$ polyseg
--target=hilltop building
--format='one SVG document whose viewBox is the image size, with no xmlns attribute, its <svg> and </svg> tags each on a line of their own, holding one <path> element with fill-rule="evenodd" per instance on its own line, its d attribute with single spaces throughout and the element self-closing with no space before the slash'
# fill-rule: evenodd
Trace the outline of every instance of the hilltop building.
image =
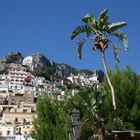
<svg viewBox="0 0 140 140">
<path fill-rule="evenodd" d="M 34 60 L 32 56 L 28 56 L 23 59 L 23 63 L 22 64 L 26 66 L 32 66 L 34 64 Z"/>
</svg>

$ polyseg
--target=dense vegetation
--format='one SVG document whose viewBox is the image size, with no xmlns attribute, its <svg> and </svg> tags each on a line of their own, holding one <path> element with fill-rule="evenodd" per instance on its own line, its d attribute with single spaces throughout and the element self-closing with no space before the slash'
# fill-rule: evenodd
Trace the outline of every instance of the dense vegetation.
<svg viewBox="0 0 140 140">
<path fill-rule="evenodd" d="M 45 95 L 38 100 L 37 105 L 37 113 L 38 117 L 34 120 L 34 130 L 32 133 L 33 138 L 36 140 L 62 140 L 60 139 L 67 140 L 68 138 L 68 131 L 70 130 L 71 126 L 70 113 L 73 108 L 76 108 L 80 110 L 80 121 L 83 125 L 82 130 L 83 128 L 82 135 L 84 140 L 86 140 L 92 136 L 98 130 L 93 129 L 93 125 L 96 121 L 98 129 L 101 127 L 105 127 L 106 130 L 115 129 L 126 130 L 140 129 L 140 109 L 139 111 L 140 105 L 140 77 L 133 72 L 130 67 L 127 67 L 126 70 L 119 70 L 118 66 L 114 72 L 110 72 L 110 75 L 113 85 L 115 88 L 118 109 L 118 113 L 114 112 L 113 111 L 111 100 L 111 94 L 106 79 L 104 81 L 104 86 L 101 90 L 97 90 L 96 85 L 90 88 L 86 88 L 79 90 L 77 93 L 76 91 L 74 96 L 67 92 L 65 96 L 65 101 L 59 101 L 54 97 L 48 97 L 46 93 Z M 113 119 L 114 118 L 114 113 L 116 113 L 118 119 L 118 123 L 116 127 Z"/>
<path fill-rule="evenodd" d="M 139 129 L 140 131 L 140 109 L 139 111 L 140 103 L 140 79 L 139 75 L 135 75 L 137 74 L 133 72 L 130 67 L 127 66 L 126 70 L 121 70 L 121 72 L 117 66 L 115 73 L 110 72 L 112 82 L 115 89 L 116 95 L 117 104 L 118 108 L 117 116 L 120 116 L 120 118 L 123 122 L 123 125 L 122 125 L 124 129 Z M 111 106 L 111 98 L 110 96 L 111 94 L 105 80 L 104 84 L 105 86 L 104 92 L 105 90 L 106 95 L 105 102 L 104 104 L 106 109 L 108 109 L 108 111 L 106 111 L 106 115 L 108 119 L 111 119 L 113 117 Z"/>
</svg>

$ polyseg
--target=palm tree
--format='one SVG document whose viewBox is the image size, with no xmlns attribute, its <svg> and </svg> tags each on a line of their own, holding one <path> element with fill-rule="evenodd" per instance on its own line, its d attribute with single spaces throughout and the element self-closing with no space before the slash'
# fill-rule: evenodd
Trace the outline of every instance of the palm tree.
<svg viewBox="0 0 140 140">
<path fill-rule="evenodd" d="M 111 41 L 110 37 L 117 37 L 124 45 L 126 51 L 128 51 L 128 39 L 126 35 L 122 32 L 117 30 L 120 29 L 122 27 L 127 25 L 126 22 L 122 22 L 110 23 L 108 21 L 108 14 L 107 16 L 108 9 L 104 9 L 100 14 L 98 18 L 96 19 L 94 18 L 92 14 L 87 14 L 87 15 L 83 17 L 82 21 L 84 22 L 84 25 L 79 26 L 75 28 L 71 35 L 71 39 L 73 39 L 79 35 L 83 33 L 86 33 L 86 37 L 81 39 L 78 41 L 77 50 L 77 54 L 79 59 L 81 59 L 82 49 L 83 46 L 86 41 L 90 39 L 91 40 L 93 41 L 93 51 L 98 50 L 100 51 L 103 64 L 105 72 L 106 77 L 111 90 L 112 95 L 112 99 L 113 109 L 116 110 L 115 92 L 108 73 L 108 69 L 105 58 L 105 51 L 109 46 L 110 44 L 113 48 L 116 60 L 119 61 L 119 48 L 118 46 L 113 44 Z"/>
</svg>

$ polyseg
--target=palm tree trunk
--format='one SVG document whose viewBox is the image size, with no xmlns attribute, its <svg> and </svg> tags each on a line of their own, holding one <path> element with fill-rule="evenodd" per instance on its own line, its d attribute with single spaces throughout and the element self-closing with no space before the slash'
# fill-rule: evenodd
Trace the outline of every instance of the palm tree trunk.
<svg viewBox="0 0 140 140">
<path fill-rule="evenodd" d="M 116 104 L 115 97 L 115 93 L 114 88 L 111 82 L 108 72 L 107 65 L 105 60 L 105 56 L 104 52 L 101 52 L 102 60 L 105 72 L 106 77 L 111 90 L 112 98 L 112 102 L 114 110 L 116 110 Z"/>
</svg>

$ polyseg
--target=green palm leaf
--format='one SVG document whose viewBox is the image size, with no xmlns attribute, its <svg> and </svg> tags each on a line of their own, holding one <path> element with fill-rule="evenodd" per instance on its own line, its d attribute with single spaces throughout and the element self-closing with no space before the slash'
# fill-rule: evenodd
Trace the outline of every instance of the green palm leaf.
<svg viewBox="0 0 140 140">
<path fill-rule="evenodd" d="M 113 34 L 111 34 L 119 38 L 119 40 L 121 40 L 123 42 L 125 50 L 128 51 L 128 39 L 126 35 L 122 32 L 117 32 Z"/>
<path fill-rule="evenodd" d="M 95 22 L 96 20 L 93 16 L 93 15 L 89 13 L 87 14 L 83 17 L 82 21 L 86 23 L 91 22 Z"/>
<path fill-rule="evenodd" d="M 84 15 L 84 18 L 81 20 L 87 24 L 85 25 L 88 25 L 90 29 L 91 30 L 96 34 L 101 34 L 100 29 L 99 29 L 97 20 L 93 17 L 93 15 L 89 13 L 89 15 L 88 13 L 85 17 Z"/>
<path fill-rule="evenodd" d="M 77 49 L 77 55 L 78 59 L 81 59 L 82 57 L 82 49 L 84 42 L 85 44 L 86 39 L 82 39 L 78 42 Z"/>
<path fill-rule="evenodd" d="M 115 58 L 119 63 L 120 61 L 120 49 L 117 45 L 113 45 L 113 49 Z"/>
<path fill-rule="evenodd" d="M 98 33 L 98 35 L 102 35 L 102 33 L 99 29 L 97 23 L 97 21 L 95 25 L 91 23 L 88 23 L 88 25 L 91 31 L 93 31 L 93 33 L 97 35 Z"/>
<path fill-rule="evenodd" d="M 110 31 L 112 32 L 116 31 L 116 30 L 121 28 L 122 27 L 127 25 L 126 22 L 116 22 L 118 23 L 113 23 L 109 25 L 108 26 Z"/>
<path fill-rule="evenodd" d="M 104 24 L 102 28 L 103 31 L 109 33 L 110 34 L 111 33 L 109 29 L 108 24 Z"/>
<path fill-rule="evenodd" d="M 106 16 L 108 11 L 108 9 L 104 9 L 100 14 L 98 18 L 98 20 L 100 20 Z"/>
<path fill-rule="evenodd" d="M 86 33 L 87 34 L 87 38 L 91 33 L 90 27 L 86 25 L 81 25 L 83 26 L 79 26 L 75 28 L 71 35 L 71 39 L 73 39 L 78 36 L 78 35 L 82 33 Z"/>
<path fill-rule="evenodd" d="M 101 31 L 102 30 L 104 25 L 106 24 L 107 26 L 108 22 L 107 24 L 108 18 L 107 14 L 108 10 L 109 9 L 104 9 L 100 14 L 97 20 L 98 27 Z"/>
</svg>

